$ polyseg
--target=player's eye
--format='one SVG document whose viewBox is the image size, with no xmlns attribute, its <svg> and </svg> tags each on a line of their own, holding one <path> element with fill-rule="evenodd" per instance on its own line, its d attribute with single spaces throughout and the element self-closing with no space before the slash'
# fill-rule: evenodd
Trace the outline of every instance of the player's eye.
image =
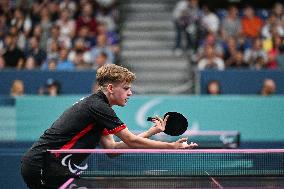
<svg viewBox="0 0 284 189">
<path fill-rule="evenodd" d="M 122 88 L 127 91 L 128 90 L 131 88 L 129 86 L 126 86 Z"/>
</svg>

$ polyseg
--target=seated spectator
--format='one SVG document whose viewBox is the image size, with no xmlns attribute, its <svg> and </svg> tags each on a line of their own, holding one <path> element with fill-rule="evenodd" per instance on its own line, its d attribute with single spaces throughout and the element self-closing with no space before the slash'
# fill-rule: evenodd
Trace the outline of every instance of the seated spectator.
<svg viewBox="0 0 284 189">
<path fill-rule="evenodd" d="M 228 8 L 228 13 L 226 17 L 221 21 L 221 35 L 224 40 L 225 40 L 230 37 L 238 37 L 241 33 L 241 22 L 239 18 L 238 11 L 237 7 L 233 5 Z"/>
<path fill-rule="evenodd" d="M 229 37 L 224 41 L 223 46 L 224 56 L 224 60 L 226 61 L 234 55 L 239 49 L 236 39 L 233 37 Z"/>
<path fill-rule="evenodd" d="M 27 42 L 27 37 L 29 34 L 32 28 L 32 24 L 31 20 L 28 16 L 24 14 L 24 10 L 18 7 L 14 10 L 14 11 L 12 19 L 10 21 L 11 28 L 14 28 L 14 31 L 17 33 L 18 37 L 17 43 L 18 47 L 22 50 L 24 50 L 25 47 Z"/>
<path fill-rule="evenodd" d="M 81 28 L 81 27 L 85 26 L 89 28 L 90 35 L 93 37 L 97 36 L 96 35 L 97 26 L 97 22 L 94 16 L 94 12 L 92 4 L 89 2 L 88 2 L 84 4 L 80 11 L 81 11 L 81 13 L 79 17 L 76 21 L 76 29 L 77 35 Z"/>
<path fill-rule="evenodd" d="M 69 60 L 68 59 L 69 50 L 68 49 L 63 47 L 59 51 L 59 58 L 57 59 L 51 58 L 53 59 L 46 59 L 46 60 L 42 66 L 41 65 L 41 70 L 48 70 L 52 71 L 56 70 L 61 71 L 70 71 L 75 70 L 76 66 L 75 68 L 74 62 L 73 62 Z"/>
<path fill-rule="evenodd" d="M 283 20 L 284 18 L 284 9 L 283 4 L 282 4 L 278 2 L 276 2 L 273 6 L 272 10 L 272 14 L 274 14 L 278 20 L 279 21 Z"/>
<path fill-rule="evenodd" d="M 24 82 L 21 80 L 16 79 L 18 80 L 14 80 L 11 87 L 10 94 L 13 98 L 14 97 L 23 96 L 24 94 Z"/>
<path fill-rule="evenodd" d="M 198 63 L 198 70 L 213 69 L 220 70 L 224 70 L 225 67 L 223 59 L 222 59 L 216 55 L 216 54 L 213 47 L 209 45 L 208 44 L 205 48 L 205 57 L 201 59 Z"/>
<path fill-rule="evenodd" d="M 90 63 L 86 61 L 85 54 L 85 52 L 81 50 L 77 50 L 75 54 L 74 53 L 74 58 L 72 62 L 73 62 L 77 70 L 85 70 L 91 67 L 91 64 Z"/>
<path fill-rule="evenodd" d="M 20 50 L 16 45 L 15 37 L 9 34 L 5 36 L 5 43 L 6 47 L 3 56 L 4 59 L 6 64 L 5 65 L 6 68 L 16 68 L 20 69 L 22 68 L 24 64 L 25 56 L 23 52 L 23 51 Z"/>
<path fill-rule="evenodd" d="M 28 70 L 32 70 L 36 69 L 37 65 L 34 57 L 33 56 L 29 56 L 26 60 L 25 62 L 24 69 Z"/>
<path fill-rule="evenodd" d="M 3 57 L 1 55 L 0 58 L 0 71 L 4 69 L 5 69 L 5 61 Z"/>
<path fill-rule="evenodd" d="M 282 26 L 280 21 L 278 20 L 276 15 L 275 14 L 271 14 L 267 20 L 265 25 L 262 28 L 261 33 L 262 37 L 268 39 L 266 38 L 271 39 L 273 34 L 273 30 L 275 31 L 274 33 L 280 36 L 284 36 L 284 28 Z"/>
<path fill-rule="evenodd" d="M 107 36 L 105 34 L 101 34 L 97 36 L 97 45 L 91 49 L 91 56 L 93 59 L 97 59 L 96 58 L 101 52 L 105 52 L 106 53 L 108 58 L 107 62 L 109 62 L 114 63 L 115 61 L 114 53 L 112 51 L 110 46 L 108 45 L 107 44 Z"/>
<path fill-rule="evenodd" d="M 284 45 L 281 45 L 279 48 L 279 53 L 277 57 L 276 58 L 277 64 L 279 69 L 283 70 L 284 72 Z"/>
<path fill-rule="evenodd" d="M 114 20 L 114 19 L 111 14 L 111 10 L 110 12 L 109 9 L 103 7 L 99 9 L 97 15 L 96 14 L 96 19 L 99 23 L 100 22 L 106 23 L 107 30 L 113 32 L 113 31 L 117 31 L 117 26 Z"/>
<path fill-rule="evenodd" d="M 118 34 L 116 32 L 112 31 L 108 31 L 105 23 L 104 22 L 100 22 L 99 24 L 98 22 L 97 29 L 97 33 L 98 35 L 103 34 L 105 34 L 107 37 L 107 45 L 111 46 L 111 48 L 114 53 L 114 54 L 118 55 L 120 51 L 119 43 L 120 39 Z"/>
<path fill-rule="evenodd" d="M 241 35 L 236 39 L 237 41 L 239 51 L 240 50 L 243 52 L 248 49 L 252 48 L 253 40 L 256 38 L 252 39 L 247 40 L 249 39 L 248 38 L 242 35 Z"/>
<path fill-rule="evenodd" d="M 210 81 L 207 85 L 207 94 L 210 95 L 217 95 L 221 94 L 220 85 L 219 81 L 215 80 Z"/>
<path fill-rule="evenodd" d="M 36 38 L 38 39 L 40 44 L 40 48 L 45 49 L 46 49 L 46 46 L 44 46 L 45 42 L 43 38 L 42 39 L 42 34 L 43 30 L 41 26 L 41 25 L 38 24 L 34 26 L 32 32 L 31 36 Z"/>
<path fill-rule="evenodd" d="M 7 23 L 7 15 L 3 14 L 0 14 L 0 53 L 2 56 L 4 49 L 4 38 L 5 34 L 7 34 L 9 29 Z"/>
<path fill-rule="evenodd" d="M 107 62 L 107 54 L 105 52 L 101 52 L 96 58 L 95 60 L 95 64 L 93 66 L 94 69 L 97 69 L 106 64 L 110 64 L 110 62 Z"/>
<path fill-rule="evenodd" d="M 206 5 L 204 5 L 203 8 L 203 15 L 201 19 L 201 25 L 203 33 L 205 36 L 209 33 L 213 33 L 215 36 L 219 30 L 220 24 L 219 18 L 217 16 L 214 12 L 212 12 L 210 8 Z"/>
<path fill-rule="evenodd" d="M 219 42 L 216 35 L 212 33 L 208 33 L 201 43 L 197 50 L 197 55 L 200 59 L 201 58 L 204 56 L 205 49 L 207 45 L 208 47 L 208 45 L 213 47 L 216 55 L 220 57 L 223 57 L 224 55 L 222 44 Z"/>
<path fill-rule="evenodd" d="M 263 57 L 257 57 L 254 64 L 254 67 L 250 67 L 253 69 L 256 70 L 266 69 L 266 63 L 267 65 L 266 59 L 265 61 Z"/>
<path fill-rule="evenodd" d="M 51 59 L 50 61 L 49 59 L 48 66 L 48 70 L 51 71 L 55 71 L 57 67 L 57 60 L 55 59 Z"/>
<path fill-rule="evenodd" d="M 51 40 L 47 43 L 49 44 L 47 48 L 47 56 L 45 62 L 46 60 L 55 59 L 59 59 L 59 53 L 60 47 L 59 42 L 58 42 L 55 40 Z M 62 46 L 64 46 L 63 44 Z"/>
<path fill-rule="evenodd" d="M 278 33 L 277 29 L 276 27 L 272 27 L 270 32 L 271 36 L 270 38 L 264 38 L 263 41 L 263 49 L 267 52 L 271 50 L 272 49 L 273 49 L 274 38 L 277 37 L 281 37 Z"/>
<path fill-rule="evenodd" d="M 20 32 L 16 26 L 10 26 L 9 30 L 9 34 L 13 36 L 15 40 L 16 45 L 21 51 L 25 51 L 24 50 L 26 47 L 28 42 L 28 38 L 21 32 Z"/>
<path fill-rule="evenodd" d="M 59 8 L 60 10 L 67 9 L 68 9 L 69 13 L 70 13 L 70 17 L 74 17 L 75 11 L 76 13 L 77 6 L 76 2 L 72 0 L 61 0 L 59 4 Z"/>
<path fill-rule="evenodd" d="M 50 35 L 50 32 L 53 25 L 50 10 L 47 8 L 49 7 L 43 7 L 40 12 L 40 20 L 39 24 L 41 28 L 40 47 L 44 50 L 46 51 L 47 41 Z"/>
<path fill-rule="evenodd" d="M 249 67 L 249 65 L 244 61 L 243 57 L 243 53 L 240 51 L 236 51 L 226 62 L 226 66 L 227 68 L 240 69 L 244 69 Z"/>
<path fill-rule="evenodd" d="M 61 86 L 59 82 L 51 78 L 49 78 L 46 82 L 44 86 L 39 89 L 39 94 L 42 95 L 54 96 L 58 96 L 60 93 Z"/>
<path fill-rule="evenodd" d="M 41 48 L 40 48 L 39 44 L 39 40 L 35 37 L 31 37 L 29 41 L 29 45 L 28 50 L 26 54 L 26 56 L 32 56 L 35 60 L 37 68 L 38 67 L 40 67 L 43 63 L 46 58 L 46 51 Z"/>
<path fill-rule="evenodd" d="M 282 38 L 278 35 L 272 37 L 272 49 L 271 49 L 267 52 L 268 56 L 268 60 L 266 66 L 266 68 L 271 69 L 277 69 L 278 67 L 278 65 L 276 59 L 279 54 L 279 48 L 282 44 Z"/>
<path fill-rule="evenodd" d="M 51 29 L 53 25 L 53 23 L 51 19 L 51 15 L 49 10 L 47 6 L 45 6 L 41 8 L 39 15 L 39 21 L 34 29 L 34 36 L 38 38 L 40 46 L 40 48 L 46 51 L 47 43 L 47 41 L 49 37 L 51 34 Z M 35 33 L 37 33 L 36 36 L 35 35 Z"/>
<path fill-rule="evenodd" d="M 54 23 L 58 20 L 60 12 L 59 3 L 58 1 L 54 0 L 49 0 L 47 4 L 48 12 L 49 10 L 50 20 Z"/>
<path fill-rule="evenodd" d="M 75 70 L 75 66 L 73 62 L 69 60 L 68 59 L 69 50 L 66 48 L 61 48 L 59 54 L 59 59 L 57 63 L 56 70 L 61 71 L 68 71 Z"/>
<path fill-rule="evenodd" d="M 264 80 L 262 85 L 261 94 L 263 96 L 269 96 L 274 94 L 276 90 L 276 85 L 274 81 L 274 80 L 268 78 Z"/>
<path fill-rule="evenodd" d="M 46 53 L 50 52 L 50 47 L 52 42 L 54 41 L 58 43 L 60 47 L 61 46 L 68 46 L 64 44 L 64 43 L 60 38 L 60 27 L 56 25 L 53 25 L 50 30 L 50 35 L 47 40 L 46 52 L 48 52 Z"/>
<path fill-rule="evenodd" d="M 250 68 L 254 69 L 259 68 L 260 65 L 259 62 L 261 59 L 266 65 L 266 63 L 268 59 L 267 53 L 263 50 L 263 47 L 262 42 L 260 38 L 256 38 L 253 42 L 253 44 L 252 48 L 246 49 L 244 53 L 244 60 L 250 67 Z"/>
<path fill-rule="evenodd" d="M 42 5 L 43 1 L 42 2 L 38 1 L 33 1 L 32 5 L 30 5 L 28 10 L 26 11 L 29 11 L 29 16 L 31 20 L 32 24 L 33 27 L 39 23 L 40 18 L 40 14 L 41 8 L 45 5 Z M 25 3 L 25 5 L 28 4 L 30 3 Z"/>
<path fill-rule="evenodd" d="M 90 29 L 86 26 L 82 26 L 79 30 L 77 36 L 76 34 L 76 38 L 72 41 L 83 40 L 84 42 L 84 46 L 89 50 L 95 46 L 96 44 L 96 37 L 91 35 Z"/>
<path fill-rule="evenodd" d="M 70 48 L 71 48 L 71 41 L 72 39 L 75 35 L 75 24 L 76 24 L 74 20 L 70 17 L 69 11 L 68 9 L 64 9 L 62 10 L 61 10 L 59 19 L 56 21 L 56 25 L 59 27 L 60 33 L 60 37 L 59 37 L 61 40 L 65 45 L 65 47 Z"/>
<path fill-rule="evenodd" d="M 246 6 L 244 9 L 244 16 L 241 21 L 242 25 L 242 31 L 243 35 L 249 39 L 255 38 L 258 37 L 261 31 L 261 29 L 263 25 L 263 21 L 259 17 L 255 15 L 255 13 L 254 9 L 250 6 Z"/>
<path fill-rule="evenodd" d="M 47 59 L 41 67 L 41 70 L 46 71 L 55 71 L 57 68 L 57 64 L 58 60 L 56 59 Z"/>
<path fill-rule="evenodd" d="M 91 63 L 91 54 L 85 45 L 84 40 L 82 39 L 78 39 L 74 42 L 74 46 L 70 52 L 68 56 L 68 60 L 72 61 L 75 65 L 78 68 L 82 69 L 90 67 Z"/>
</svg>

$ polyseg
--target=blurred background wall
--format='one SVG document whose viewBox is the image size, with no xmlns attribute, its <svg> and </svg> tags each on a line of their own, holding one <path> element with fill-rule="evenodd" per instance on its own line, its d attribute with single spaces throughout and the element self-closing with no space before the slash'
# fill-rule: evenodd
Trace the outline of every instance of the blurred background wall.
<svg viewBox="0 0 284 189">
<path fill-rule="evenodd" d="M 123 122 L 126 123 L 130 130 L 140 132 L 145 130 L 152 125 L 146 121 L 146 117 L 157 115 L 163 116 L 167 111 L 176 111 L 185 115 L 189 120 L 189 131 L 207 130 L 228 131 L 239 131 L 241 134 L 241 141 L 246 142 L 271 141 L 280 142 L 284 141 L 284 129 L 283 125 L 284 119 L 284 100 L 282 96 L 275 96 L 267 98 L 252 95 L 250 96 L 226 96 L 228 95 L 214 97 L 210 96 L 188 96 L 182 95 L 178 96 L 160 95 L 136 95 L 131 97 L 126 107 L 115 107 L 116 112 Z M 1 118 L 6 121 L 0 123 L 0 139 L 11 141 L 34 141 L 42 134 L 44 130 L 50 127 L 57 117 L 61 115 L 64 110 L 84 96 L 63 96 L 57 97 L 27 96 L 16 98 L 13 104 L 5 104 L 1 106 Z"/>
</svg>

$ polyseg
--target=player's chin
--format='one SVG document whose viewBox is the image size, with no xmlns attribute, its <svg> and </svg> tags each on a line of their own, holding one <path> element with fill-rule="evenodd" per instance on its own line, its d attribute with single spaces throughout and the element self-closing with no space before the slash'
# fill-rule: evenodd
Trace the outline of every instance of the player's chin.
<svg viewBox="0 0 284 189">
<path fill-rule="evenodd" d="M 127 102 L 125 101 L 121 102 L 117 105 L 123 107 L 125 106 Z"/>
</svg>

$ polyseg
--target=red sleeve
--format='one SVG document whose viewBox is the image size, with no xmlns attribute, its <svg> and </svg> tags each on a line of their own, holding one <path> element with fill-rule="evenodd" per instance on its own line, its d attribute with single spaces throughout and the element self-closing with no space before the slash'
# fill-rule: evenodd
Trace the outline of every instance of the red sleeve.
<svg viewBox="0 0 284 189">
<path fill-rule="evenodd" d="M 119 132 L 127 127 L 124 123 L 123 125 L 121 125 L 111 130 L 109 130 L 105 128 L 102 133 L 102 135 L 105 135 L 103 136 L 111 134 L 115 134 Z"/>
</svg>

